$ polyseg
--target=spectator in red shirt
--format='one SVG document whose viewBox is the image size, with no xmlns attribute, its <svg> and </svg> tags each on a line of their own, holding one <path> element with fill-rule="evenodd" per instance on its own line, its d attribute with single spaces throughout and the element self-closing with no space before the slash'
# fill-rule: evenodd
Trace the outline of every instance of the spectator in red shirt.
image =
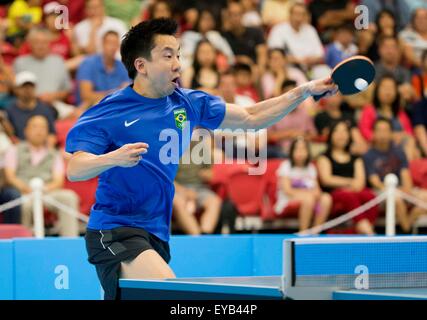
<svg viewBox="0 0 427 320">
<path fill-rule="evenodd" d="M 413 137 L 413 130 L 411 122 L 408 116 L 400 104 L 400 96 L 397 83 L 394 77 L 390 75 L 385 75 L 384 77 L 380 78 L 374 91 L 373 105 L 371 104 L 365 106 L 361 114 L 359 125 L 360 130 L 364 138 L 369 142 L 371 142 L 373 137 L 374 123 L 380 117 L 390 120 L 392 124 L 394 140 L 395 144 L 404 146 L 405 152 L 409 160 L 417 158 L 416 151 L 415 141 Z"/>
</svg>

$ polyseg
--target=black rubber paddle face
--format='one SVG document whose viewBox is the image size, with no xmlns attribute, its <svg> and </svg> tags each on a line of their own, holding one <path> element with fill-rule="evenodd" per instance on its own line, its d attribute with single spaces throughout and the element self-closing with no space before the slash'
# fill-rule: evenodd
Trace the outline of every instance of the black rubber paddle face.
<svg viewBox="0 0 427 320">
<path fill-rule="evenodd" d="M 350 95 L 358 93 L 365 90 L 371 84 L 375 77 L 375 68 L 372 62 L 369 58 L 359 55 L 358 56 L 354 56 L 343 61 L 336 66 L 333 71 L 331 77 L 337 86 L 342 95 Z M 359 77 L 367 82 L 367 87 L 360 90 L 355 86 L 355 82 Z M 318 101 L 328 93 L 324 93 L 322 94 L 313 96 L 314 100 Z"/>
<path fill-rule="evenodd" d="M 355 94 L 364 90 L 359 90 L 355 85 L 356 79 L 360 78 L 366 81 L 368 85 L 374 80 L 375 74 L 375 69 L 373 65 L 369 60 L 362 58 L 356 59 L 351 59 L 347 61 L 340 66 L 338 66 L 331 76 L 335 83 L 338 87 L 340 92 L 344 95 L 350 95 Z"/>
</svg>

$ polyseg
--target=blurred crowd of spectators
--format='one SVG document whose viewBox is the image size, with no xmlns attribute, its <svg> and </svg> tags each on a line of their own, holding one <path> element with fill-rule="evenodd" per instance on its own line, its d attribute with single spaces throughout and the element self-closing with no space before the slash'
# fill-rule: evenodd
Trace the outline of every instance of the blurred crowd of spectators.
<svg viewBox="0 0 427 320">
<path fill-rule="evenodd" d="M 0 1 L 0 156 L 4 170 L 0 195 L 0 204 L 30 192 L 29 182 L 34 175 L 44 178 L 46 192 L 72 208 L 79 209 L 79 197 L 72 191 L 64 188 L 66 156 L 62 151 L 66 132 L 57 132 L 58 127 L 68 129 L 84 111 L 115 90 L 130 85 L 130 80 L 119 56 L 120 39 L 128 28 L 146 19 L 164 17 L 175 18 L 179 23 L 182 71 L 181 86 L 205 91 L 220 96 L 227 102 L 245 107 L 261 100 L 277 96 L 309 80 L 327 76 L 333 67 L 345 58 L 358 54 L 366 55 L 375 63 L 376 80 L 366 91 L 347 97 L 336 95 L 316 102 L 310 98 L 276 125 L 257 134 L 254 143 L 243 148 L 265 149 L 269 159 L 284 159 L 278 170 L 277 201 L 273 208 L 279 216 L 291 202 L 299 203 L 298 213 L 300 230 L 322 223 L 339 212 L 347 212 L 374 198 L 384 187 L 384 176 L 393 172 L 399 177 L 399 189 L 427 201 L 427 191 L 414 185 L 409 165 L 427 156 L 427 1 L 423 0 L 315 0 L 222 0 L 216 1 L 196 0 L 57 0 Z M 175 220 L 185 233 L 195 234 L 216 232 L 221 216 L 221 198 L 211 190 L 212 166 L 181 165 L 176 181 L 176 196 L 174 202 Z M 424 211 L 397 198 L 397 217 L 403 232 L 410 232 L 413 223 Z M 373 235 L 380 208 L 374 207 L 354 219 L 355 232 Z M 22 223 L 31 227 L 30 209 L 17 207 L 0 214 L 3 223 Z M 58 232 L 62 235 L 78 234 L 78 224 L 70 222 L 69 215 L 58 211 Z M 355 29 L 356 6 L 360 4 L 368 7 L 369 19 L 366 28 Z"/>
</svg>

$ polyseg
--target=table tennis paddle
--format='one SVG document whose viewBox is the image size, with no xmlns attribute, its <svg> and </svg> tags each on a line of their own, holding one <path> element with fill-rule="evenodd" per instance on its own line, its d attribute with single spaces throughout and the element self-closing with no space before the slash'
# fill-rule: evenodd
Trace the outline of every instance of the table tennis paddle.
<svg viewBox="0 0 427 320">
<path fill-rule="evenodd" d="M 356 55 L 342 61 L 334 67 L 331 76 L 333 82 L 337 85 L 340 92 L 344 95 L 350 95 L 358 93 L 365 90 L 371 84 L 375 77 L 375 68 L 373 62 L 369 58 L 360 55 Z M 312 96 L 317 101 L 328 93 L 323 93 L 325 94 Z"/>
</svg>

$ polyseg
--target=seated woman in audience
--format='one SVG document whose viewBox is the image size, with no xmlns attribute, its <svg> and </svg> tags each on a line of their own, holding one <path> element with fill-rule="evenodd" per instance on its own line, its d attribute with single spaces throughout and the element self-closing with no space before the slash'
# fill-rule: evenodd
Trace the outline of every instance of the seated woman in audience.
<svg viewBox="0 0 427 320">
<path fill-rule="evenodd" d="M 216 29 L 216 22 L 213 13 L 208 10 L 201 10 L 193 30 L 190 30 L 183 33 L 181 37 L 181 65 L 184 70 L 192 65 L 196 47 L 199 41 L 205 38 L 214 46 L 220 56 L 226 59 L 225 63 L 229 66 L 235 63 L 235 59 L 234 54 L 229 44 Z"/>
<path fill-rule="evenodd" d="M 216 59 L 217 54 L 215 49 L 211 43 L 207 40 L 201 40 L 197 45 L 195 52 L 195 58 L 192 67 L 184 70 L 182 74 L 182 85 L 186 88 L 199 89 L 207 91 L 212 92 L 214 91 L 218 84 L 219 78 L 219 74 L 217 70 Z"/>
<path fill-rule="evenodd" d="M 329 133 L 326 153 L 318 158 L 317 162 L 321 188 L 325 191 L 330 193 L 332 197 L 333 203 L 332 215 L 346 213 L 359 207 L 369 201 L 376 197 L 371 190 L 366 188 L 366 176 L 363 161 L 362 159 L 350 153 L 350 147 L 352 143 L 350 129 L 346 122 L 340 121 L 332 126 Z M 361 214 L 353 218 L 356 232 L 363 234 L 371 235 L 375 233 L 374 228 L 374 223 L 378 214 L 378 207 L 374 206 Z"/>
<path fill-rule="evenodd" d="M 416 145 L 413 136 L 413 130 L 410 119 L 400 104 L 400 96 L 397 83 L 393 76 L 389 75 L 386 75 L 379 79 L 376 85 L 374 92 L 373 105 L 366 105 L 362 111 L 359 123 L 359 128 L 363 136 L 368 142 L 372 142 L 374 125 L 375 121 L 380 117 L 388 119 L 392 122 L 394 135 L 394 142 L 398 145 L 402 145 L 409 160 L 415 159 L 419 157 L 417 153 Z"/>
<path fill-rule="evenodd" d="M 295 80 L 298 86 L 307 81 L 307 79 L 301 70 L 292 66 L 288 65 L 286 57 L 284 50 L 279 48 L 270 49 L 268 53 L 268 69 L 263 75 L 261 79 L 262 94 L 265 99 L 280 95 L 281 91 L 281 87 L 282 83 L 286 80 Z"/>
<path fill-rule="evenodd" d="M 362 136 L 358 127 L 357 126 L 354 116 L 349 110 L 349 106 L 343 101 L 343 97 L 339 92 L 338 94 L 328 97 L 322 99 L 323 111 L 316 114 L 314 121 L 318 134 L 319 141 L 326 141 L 331 127 L 334 122 L 340 121 L 344 121 L 350 126 L 352 140 L 351 151 L 352 153 L 360 155 L 364 154 L 368 149 L 368 145 Z"/>
<path fill-rule="evenodd" d="M 322 224 L 327 220 L 332 204 L 332 199 L 329 194 L 322 192 L 318 184 L 316 167 L 311 162 L 308 140 L 307 142 L 302 136 L 292 141 L 290 149 L 289 160 L 285 160 L 278 169 L 277 174 L 279 180 L 277 194 L 277 201 L 274 209 L 277 214 L 282 214 L 288 205 L 292 203 L 299 203 L 299 209 L 298 213 L 299 223 L 299 231 L 302 232 L 310 228 L 314 216 L 313 226 L 317 226 Z"/>
</svg>

